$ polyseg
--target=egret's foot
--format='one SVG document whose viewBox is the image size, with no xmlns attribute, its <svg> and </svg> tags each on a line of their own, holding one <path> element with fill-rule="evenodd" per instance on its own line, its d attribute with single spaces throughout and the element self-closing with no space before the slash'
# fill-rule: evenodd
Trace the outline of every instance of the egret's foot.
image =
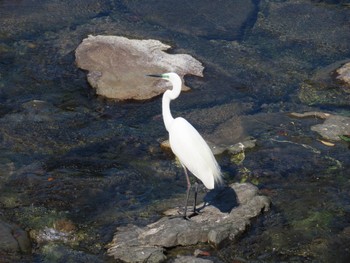
<svg viewBox="0 0 350 263">
<path fill-rule="evenodd" d="M 188 211 L 187 211 L 186 215 L 184 212 L 183 214 L 183 218 L 187 220 L 190 220 L 191 218 L 196 216 L 199 215 L 199 212 L 195 210 L 191 211 L 192 212 Z"/>
<path fill-rule="evenodd" d="M 170 219 L 177 218 L 184 218 L 182 219 L 190 220 L 191 218 L 200 214 L 200 212 L 196 210 L 197 211 L 190 211 L 188 208 L 187 213 L 185 213 L 183 208 L 178 210 L 177 210 L 175 215 L 174 213 L 170 214 L 168 212 L 167 216 L 168 215 Z M 174 211 L 173 209 L 172 212 Z"/>
<path fill-rule="evenodd" d="M 203 213 L 203 211 L 200 211 L 205 207 L 202 207 L 194 209 L 192 213 L 196 213 L 194 214 L 199 215 Z"/>
<path fill-rule="evenodd" d="M 180 219 L 190 220 L 191 215 L 189 216 L 186 215 L 186 216 L 182 213 L 177 214 L 179 215 L 172 215 L 168 217 L 169 219 L 182 218 Z"/>
<path fill-rule="evenodd" d="M 194 212 L 188 215 L 183 215 L 179 216 L 186 220 L 191 220 L 191 218 L 198 215 L 199 214 Z"/>
<path fill-rule="evenodd" d="M 198 211 L 194 211 L 189 215 L 186 217 L 189 219 L 200 214 Z"/>
</svg>

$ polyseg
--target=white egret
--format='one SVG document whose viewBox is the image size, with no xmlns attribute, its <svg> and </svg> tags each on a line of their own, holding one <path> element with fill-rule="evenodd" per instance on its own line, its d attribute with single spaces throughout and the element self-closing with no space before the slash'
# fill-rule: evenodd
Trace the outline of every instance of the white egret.
<svg viewBox="0 0 350 263">
<path fill-rule="evenodd" d="M 187 181 L 187 188 L 186 201 L 184 213 L 184 217 L 187 218 L 187 206 L 191 185 L 187 171 L 187 169 L 201 181 L 202 181 L 206 188 L 213 189 L 215 184 L 220 185 L 222 181 L 220 168 L 209 146 L 198 132 L 188 121 L 181 117 L 173 118 L 170 109 L 170 101 L 175 99 L 180 95 L 182 83 L 181 78 L 175 73 L 163 73 L 165 74 L 153 75 L 147 75 L 153 77 L 157 77 L 171 82 L 173 86 L 172 90 L 168 90 L 163 94 L 162 101 L 162 114 L 165 127 L 169 134 L 169 142 L 172 150 L 179 160 L 184 169 Z M 195 191 L 195 199 L 193 212 L 196 213 L 196 201 L 198 184 L 196 182 Z"/>
</svg>

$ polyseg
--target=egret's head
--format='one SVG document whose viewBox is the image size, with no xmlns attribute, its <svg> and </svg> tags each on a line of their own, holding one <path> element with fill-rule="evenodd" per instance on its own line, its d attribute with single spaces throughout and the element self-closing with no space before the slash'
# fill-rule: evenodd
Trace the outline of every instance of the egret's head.
<svg viewBox="0 0 350 263">
<path fill-rule="evenodd" d="M 145 76 L 160 78 L 165 79 L 169 79 L 169 77 L 167 73 L 163 73 L 165 74 L 150 74 Z"/>
<path fill-rule="evenodd" d="M 158 74 L 154 74 L 148 75 L 147 76 L 160 78 L 163 79 L 170 81 L 173 87 L 171 91 L 171 94 L 167 93 L 169 94 L 169 98 L 174 99 L 178 97 L 181 91 L 182 83 L 182 81 L 178 74 L 176 73 L 171 72 L 171 73 Z"/>
<path fill-rule="evenodd" d="M 146 75 L 150 77 L 155 77 L 167 80 L 171 82 L 175 82 L 180 80 L 181 82 L 181 79 L 177 73 L 169 72 L 171 73 L 155 74 Z"/>
</svg>

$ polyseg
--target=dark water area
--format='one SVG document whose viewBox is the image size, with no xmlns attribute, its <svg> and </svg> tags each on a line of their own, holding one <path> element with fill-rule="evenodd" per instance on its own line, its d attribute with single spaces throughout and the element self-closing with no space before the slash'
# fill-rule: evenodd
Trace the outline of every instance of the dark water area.
<svg viewBox="0 0 350 263">
<path fill-rule="evenodd" d="M 114 262 L 106 253 L 106 245 L 111 241 L 116 227 L 131 224 L 143 226 L 160 218 L 163 211 L 181 203 L 185 197 L 186 181 L 181 169 L 171 154 L 162 150 L 159 144 L 167 138 L 161 115 L 161 96 L 145 101 L 115 101 L 97 96 L 86 80 L 86 73 L 75 65 L 75 48 L 89 35 L 116 35 L 139 39 L 157 39 L 172 46 L 170 53 L 191 55 L 204 64 L 204 78 L 186 76 L 186 84 L 192 88 L 171 104 L 173 115 L 186 117 L 204 136 L 212 136 L 234 116 L 240 119 L 243 132 L 234 143 L 247 136 L 256 138 L 256 147 L 246 150 L 243 163 L 236 165 L 227 151 L 217 156 L 227 182 L 252 182 L 273 201 L 271 210 L 254 220 L 251 226 L 238 240 L 218 249 L 202 245 L 221 262 L 350 262 L 350 180 L 349 143 L 343 140 L 332 142 L 332 146 L 322 143 L 322 137 L 309 128 L 324 121 L 318 118 L 292 118 L 290 112 L 320 111 L 350 117 L 350 103 L 340 96 L 330 101 L 319 101 L 316 93 L 309 92 L 313 103 L 308 103 L 300 90 L 319 71 L 337 61 L 350 60 L 350 1 L 344 1 L 189 1 L 72 0 L 68 1 L 46 0 L 0 0 L 0 222 L 15 224 L 29 233 L 32 243 L 30 253 L 16 253 L 0 250 L 0 262 Z M 193 254 L 195 248 L 173 248 L 168 253 L 170 260 L 181 254 Z"/>
</svg>

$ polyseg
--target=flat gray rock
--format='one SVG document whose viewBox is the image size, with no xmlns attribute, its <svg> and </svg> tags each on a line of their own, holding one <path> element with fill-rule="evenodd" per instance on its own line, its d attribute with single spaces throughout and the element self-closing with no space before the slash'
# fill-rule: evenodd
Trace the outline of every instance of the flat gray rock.
<svg viewBox="0 0 350 263">
<path fill-rule="evenodd" d="M 179 246 L 187 246 L 207 242 L 218 248 L 226 239 L 235 240 L 250 224 L 250 220 L 260 214 L 261 212 L 269 210 L 270 200 L 264 196 L 258 195 L 258 188 L 250 184 L 246 183 L 240 184 L 236 183 L 225 188 L 215 192 L 209 192 L 204 203 L 198 206 L 200 211 L 199 215 L 191 217 L 191 220 L 186 220 L 181 217 L 176 217 L 178 215 L 177 210 L 173 210 L 167 214 L 173 214 L 175 217 L 164 217 L 154 223 L 150 224 L 145 227 L 138 227 L 134 225 L 130 225 L 118 228 L 111 243 L 109 245 L 108 254 L 113 257 L 127 262 L 160 262 L 166 259 L 164 252 L 168 248 Z"/>
<path fill-rule="evenodd" d="M 318 132 L 323 138 L 334 141 L 340 141 L 342 136 L 346 135 L 346 136 L 350 135 L 350 118 L 348 117 L 335 115 L 331 115 L 323 122 L 325 123 L 315 125 L 311 127 L 311 130 Z"/>
<path fill-rule="evenodd" d="M 189 55 L 185 54 L 170 54 L 163 52 L 172 47 L 157 40 L 150 39 L 144 40 L 129 39 L 121 36 L 88 36 L 78 47 L 75 54 L 78 67 L 88 71 L 88 81 L 92 87 L 96 89 L 96 94 L 109 98 L 121 100 L 143 100 L 152 98 L 161 94 L 169 87 L 169 83 L 155 78 L 146 77 L 147 74 L 156 74 L 168 72 L 175 72 L 179 74 L 182 79 L 184 75 L 189 74 L 203 77 L 203 67 L 201 63 Z M 189 88 L 183 85 L 183 91 Z"/>
</svg>

